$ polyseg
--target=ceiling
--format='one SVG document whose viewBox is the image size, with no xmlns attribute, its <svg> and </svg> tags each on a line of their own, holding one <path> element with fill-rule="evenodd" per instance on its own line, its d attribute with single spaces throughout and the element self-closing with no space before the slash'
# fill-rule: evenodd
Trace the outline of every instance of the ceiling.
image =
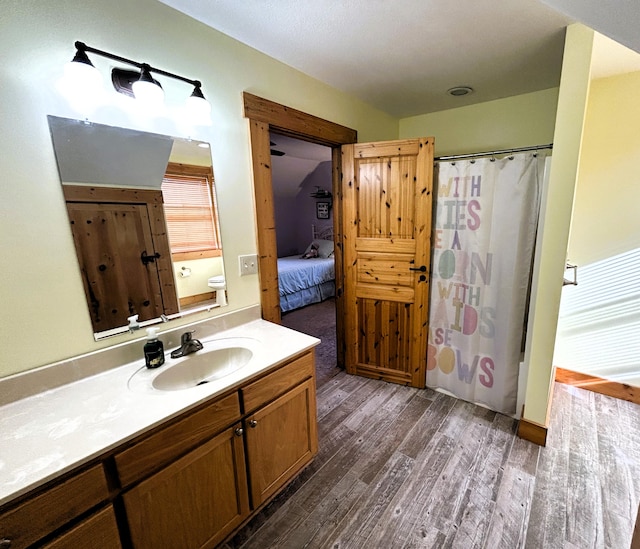
<svg viewBox="0 0 640 549">
<path fill-rule="evenodd" d="M 565 26 L 578 20 L 640 52 L 640 11 L 635 0 L 618 0 L 613 4 L 595 0 L 406 0 L 399 2 L 388 0 L 218 0 L 211 2 L 192 0 L 159 0 L 170 6 L 276 59 L 399 118 L 428 113 L 559 86 Z M 636 69 L 609 64 L 610 56 L 599 67 L 602 76 Z M 470 86 L 475 91 L 463 97 L 451 97 L 446 91 L 455 86 Z"/>
<path fill-rule="evenodd" d="M 278 60 L 398 118 L 449 109 L 559 86 L 564 40 L 564 28 L 579 20 L 640 52 L 640 11 L 635 0 L 616 0 L 615 4 L 594 0 L 404 0 L 240 0 L 159 0 L 164 3 Z M 304 177 L 315 169 L 329 149 L 314 151 L 310 144 L 272 134 L 272 139 L 286 155 L 272 157 L 274 170 L 284 178 L 280 192 L 294 195 Z M 592 66 L 593 79 L 640 69 L 640 54 L 596 33 Z M 471 86 L 474 91 L 465 97 L 451 97 L 446 91 L 455 86 Z"/>
<path fill-rule="evenodd" d="M 640 6 L 637 0 L 617 0 L 613 1 L 591 0 L 540 0 L 558 11 L 565 14 L 636 52 L 640 52 L 640 34 L 637 30 L 640 26 Z"/>
<path fill-rule="evenodd" d="M 281 156 L 272 155 L 271 160 L 273 184 L 273 191 L 276 196 L 282 196 L 293 197 L 297 195 L 306 177 L 314 171 L 320 163 L 331 160 L 331 148 L 324 146 L 277 134 L 270 133 L 272 148 L 285 154 Z M 333 181 L 329 180 L 326 185 L 327 190 L 331 188 Z"/>
<path fill-rule="evenodd" d="M 403 0 L 399 3 L 388 0 L 220 0 L 209 2 L 190 0 L 160 0 L 166 4 L 250 46 L 338 89 L 353 95 L 385 112 L 399 118 L 447 109 L 555 87 L 559 85 L 565 27 L 574 20 L 535 0 Z M 451 97 L 446 90 L 456 86 L 472 86 L 474 93 L 461 97 Z"/>
</svg>

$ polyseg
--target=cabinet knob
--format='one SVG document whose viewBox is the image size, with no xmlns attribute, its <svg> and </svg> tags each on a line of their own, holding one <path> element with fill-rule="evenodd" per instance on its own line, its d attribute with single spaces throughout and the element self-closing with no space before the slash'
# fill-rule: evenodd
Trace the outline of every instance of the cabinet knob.
<svg viewBox="0 0 640 549">
<path fill-rule="evenodd" d="M 242 436 L 244 431 L 243 430 L 242 428 L 236 428 L 235 431 L 235 435 L 238 436 Z"/>
<path fill-rule="evenodd" d="M 0 548 L 10 548 L 12 543 L 11 539 L 3 538 L 1 539 L 0 540 Z"/>
<path fill-rule="evenodd" d="M 255 420 L 251 420 L 250 419 L 249 424 L 251 428 L 255 428 L 257 425 L 257 421 Z"/>
</svg>

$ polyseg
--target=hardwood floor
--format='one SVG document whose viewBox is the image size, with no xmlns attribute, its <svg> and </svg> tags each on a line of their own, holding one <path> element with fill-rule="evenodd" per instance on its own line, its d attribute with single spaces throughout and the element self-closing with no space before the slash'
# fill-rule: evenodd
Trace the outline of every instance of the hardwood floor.
<svg viewBox="0 0 640 549">
<path fill-rule="evenodd" d="M 420 390 L 348 375 L 337 369 L 318 386 L 319 455 L 288 488 L 222 547 L 238 549 L 267 548 L 416 548 L 420 547 L 505 548 L 629 549 L 640 498 L 640 405 L 557 383 L 547 444 L 544 449 L 515 436 L 516 420 L 431 390 Z"/>
</svg>

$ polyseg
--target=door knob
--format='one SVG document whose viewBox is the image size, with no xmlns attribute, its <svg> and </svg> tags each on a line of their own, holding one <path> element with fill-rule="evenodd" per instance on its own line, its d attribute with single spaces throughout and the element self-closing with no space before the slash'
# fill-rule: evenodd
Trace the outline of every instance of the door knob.
<svg viewBox="0 0 640 549">
<path fill-rule="evenodd" d="M 424 265 L 421 266 L 416 268 L 412 267 L 409 268 L 409 270 L 414 271 L 425 272 L 427 271 L 427 267 Z"/>
<path fill-rule="evenodd" d="M 243 434 L 243 429 L 241 428 L 236 428 L 235 431 L 235 435 L 238 436 L 242 436 Z"/>
<path fill-rule="evenodd" d="M 257 425 L 257 421 L 255 420 L 251 420 L 250 419 L 249 424 L 251 428 L 255 428 Z"/>
</svg>

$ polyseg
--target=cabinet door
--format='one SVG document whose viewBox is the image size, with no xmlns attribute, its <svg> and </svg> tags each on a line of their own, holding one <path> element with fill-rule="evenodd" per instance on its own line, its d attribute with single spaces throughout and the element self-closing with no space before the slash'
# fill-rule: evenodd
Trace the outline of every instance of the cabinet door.
<svg viewBox="0 0 640 549">
<path fill-rule="evenodd" d="M 252 500 L 254 509 L 274 494 L 304 466 L 308 463 L 317 452 L 318 447 L 317 436 L 315 389 L 314 379 L 311 378 L 282 396 L 270 404 L 260 409 L 246 419 L 246 439 Z"/>
<path fill-rule="evenodd" d="M 127 492 L 123 497 L 134 548 L 153 548 L 192 549 L 202 547 L 213 547 L 222 540 L 248 516 L 249 510 L 242 433 L 239 424 L 222 433 Z"/>
</svg>

